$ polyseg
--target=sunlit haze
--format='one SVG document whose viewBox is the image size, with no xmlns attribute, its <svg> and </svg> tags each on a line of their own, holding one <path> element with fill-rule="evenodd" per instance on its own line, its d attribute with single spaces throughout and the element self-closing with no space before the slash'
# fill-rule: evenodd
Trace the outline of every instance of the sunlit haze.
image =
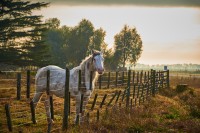
<svg viewBox="0 0 200 133">
<path fill-rule="evenodd" d="M 102 27 L 106 32 L 105 42 L 107 43 L 109 48 L 113 48 L 114 39 L 114 35 L 120 32 L 124 25 L 126 24 L 132 27 L 136 27 L 137 30 L 141 37 L 143 41 L 143 51 L 138 63 L 149 64 L 168 64 L 189 63 L 200 64 L 200 8 L 184 7 L 164 7 L 130 6 L 118 6 L 120 5 L 112 6 L 99 6 L 91 5 L 86 6 L 82 5 L 78 6 L 71 6 L 64 4 L 66 5 L 52 5 L 40 11 L 34 13 L 43 15 L 45 19 L 56 17 L 61 21 L 61 25 L 74 26 L 78 24 L 81 20 L 81 19 L 85 18 L 91 21 L 95 28 L 99 28 Z"/>
</svg>

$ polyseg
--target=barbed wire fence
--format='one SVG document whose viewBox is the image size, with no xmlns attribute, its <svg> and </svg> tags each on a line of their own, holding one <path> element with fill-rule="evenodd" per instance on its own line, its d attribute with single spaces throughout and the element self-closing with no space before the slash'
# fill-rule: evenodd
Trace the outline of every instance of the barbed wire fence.
<svg viewBox="0 0 200 133">
<path fill-rule="evenodd" d="M 84 113 L 83 112 L 82 108 L 85 108 L 85 112 L 82 118 L 85 122 L 89 123 L 92 121 L 96 121 L 98 122 L 101 118 L 102 114 L 106 115 L 110 109 L 116 106 L 123 108 L 132 108 L 140 105 L 147 100 L 150 96 L 154 96 L 160 90 L 158 89 L 169 87 L 169 70 L 165 71 L 154 71 L 156 70 L 138 72 L 129 70 L 125 72 L 107 72 L 100 76 L 96 84 L 95 90 L 87 104 L 82 104 L 84 103 L 83 99 L 81 102 L 80 109 L 80 114 Z M 51 117 L 54 121 L 54 124 L 48 127 L 48 132 L 55 132 L 58 130 L 66 130 L 69 124 L 71 124 L 75 118 L 75 101 L 70 97 L 70 93 L 67 87 L 69 85 L 69 81 L 67 81 L 67 77 L 69 77 L 68 69 L 66 69 L 65 93 L 65 97 L 64 99 L 53 96 L 53 97 L 45 93 L 41 100 L 36 104 L 38 104 L 36 109 L 34 108 L 34 104 L 31 99 L 35 93 L 31 86 L 34 80 L 35 79 L 30 76 L 34 73 L 29 70 L 26 72 L 26 76 L 22 76 L 20 72 L 17 72 L 16 89 L 16 97 L 0 97 L 1 102 L 0 103 L 3 115 L 2 115 L 2 127 L 0 130 L 0 132 L 15 131 L 21 131 L 25 128 L 34 125 L 32 124 L 46 123 L 46 117 L 44 105 L 46 101 L 46 97 L 50 98 Z M 77 126 L 81 121 L 76 121 Z M 47 85 L 51 85 L 50 81 Z M 47 77 L 48 79 L 53 78 L 51 77 Z M 27 79 L 25 81 L 22 77 Z M 5 109 L 3 109 L 3 104 L 4 106 Z"/>
</svg>

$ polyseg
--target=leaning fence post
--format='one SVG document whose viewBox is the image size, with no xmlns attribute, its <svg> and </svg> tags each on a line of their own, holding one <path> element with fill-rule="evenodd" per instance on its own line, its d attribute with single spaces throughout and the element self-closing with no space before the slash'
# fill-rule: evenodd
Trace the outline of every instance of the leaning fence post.
<svg viewBox="0 0 200 133">
<path fill-rule="evenodd" d="M 169 78 L 169 70 L 167 70 L 167 88 L 171 87 L 170 86 L 170 84 L 169 81 L 170 83 Z"/>
<path fill-rule="evenodd" d="M 9 104 L 5 104 L 6 115 L 7 119 L 7 125 L 10 132 L 12 132 L 13 128 L 12 127 L 11 115 L 10 110 L 10 105 Z"/>
<path fill-rule="evenodd" d="M 64 108 L 63 117 L 62 130 L 64 130 L 68 128 L 68 118 L 70 111 L 69 112 L 70 108 L 70 104 L 69 100 L 70 102 L 69 94 L 70 96 L 69 89 L 69 71 L 66 67 L 65 81 L 65 85 L 64 100 Z"/>
<path fill-rule="evenodd" d="M 110 105 L 116 96 L 117 95 L 117 91 L 116 91 L 112 98 L 110 100 L 107 106 L 111 106 Z"/>
<path fill-rule="evenodd" d="M 107 86 L 108 90 L 110 86 L 110 72 L 108 72 L 108 77 Z"/>
<path fill-rule="evenodd" d="M 20 100 L 21 98 L 21 73 L 17 73 L 17 100 Z"/>
<path fill-rule="evenodd" d="M 121 93 L 121 89 L 118 93 L 115 103 L 117 103 Z"/>
<path fill-rule="evenodd" d="M 105 94 L 100 105 L 100 107 L 101 109 L 103 105 L 107 96 L 107 94 Z"/>
<path fill-rule="evenodd" d="M 36 124 L 35 114 L 34 103 L 33 101 L 30 102 L 31 114 L 31 119 L 34 125 L 35 124 Z"/>
<path fill-rule="evenodd" d="M 93 110 L 96 103 L 97 98 L 98 94 L 95 94 L 95 95 L 92 105 L 91 110 Z"/>
<path fill-rule="evenodd" d="M 26 97 L 29 98 L 30 98 L 30 70 L 27 70 L 27 90 Z"/>
</svg>

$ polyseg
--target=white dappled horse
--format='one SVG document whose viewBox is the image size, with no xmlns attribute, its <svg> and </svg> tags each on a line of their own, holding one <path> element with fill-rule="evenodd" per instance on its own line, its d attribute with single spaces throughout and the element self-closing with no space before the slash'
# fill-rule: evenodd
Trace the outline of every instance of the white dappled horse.
<svg viewBox="0 0 200 133">
<path fill-rule="evenodd" d="M 93 50 L 92 54 L 84 59 L 79 66 L 76 67 L 70 70 L 69 85 L 69 90 L 71 97 L 74 97 L 76 101 L 76 119 L 80 112 L 81 94 L 85 95 L 84 96 L 84 98 L 83 107 L 85 107 L 94 89 L 95 83 L 98 77 L 98 74 L 102 74 L 104 71 L 104 65 L 103 63 L 104 61 L 102 52 L 97 51 Z M 55 66 L 51 65 L 42 68 L 38 70 L 35 79 L 36 90 L 35 93 L 33 100 L 35 106 L 35 108 L 43 93 L 45 93 L 47 88 L 47 70 L 50 70 L 50 87 L 49 91 L 50 95 L 55 95 L 58 97 L 64 98 L 65 84 L 65 73 L 66 73 L 65 69 Z M 51 115 L 49 103 L 49 98 L 47 98 L 45 102 L 45 106 L 47 115 L 47 119 L 50 124 L 52 122 L 51 117 Z M 80 71 L 81 69 L 83 78 L 82 79 L 84 88 L 80 89 L 78 88 L 79 74 L 79 69 Z M 92 88 L 90 91 L 90 72 L 93 71 L 92 80 Z M 84 112 L 84 108 L 83 108 L 83 112 Z"/>
</svg>

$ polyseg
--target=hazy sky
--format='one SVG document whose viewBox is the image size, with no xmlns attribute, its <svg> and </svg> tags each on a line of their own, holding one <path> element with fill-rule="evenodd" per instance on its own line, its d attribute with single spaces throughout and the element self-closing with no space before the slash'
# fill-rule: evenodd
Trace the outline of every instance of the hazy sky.
<svg viewBox="0 0 200 133">
<path fill-rule="evenodd" d="M 164 64 L 187 63 L 196 63 L 200 64 L 200 0 L 186 0 L 166 0 L 164 4 L 164 2 L 157 2 L 157 0 L 150 0 L 155 3 L 144 2 L 145 0 L 135 2 L 130 0 L 125 0 L 123 4 L 119 1 L 109 0 L 106 2 L 102 0 L 101 2 L 97 1 L 85 0 L 86 3 L 81 2 L 81 0 L 74 0 L 73 2 L 69 0 L 64 1 L 60 0 L 52 3 L 49 7 L 35 13 L 44 15 L 44 19 L 55 17 L 61 20 L 61 25 L 74 26 L 78 24 L 83 18 L 89 19 L 97 29 L 98 28 L 102 27 L 106 32 L 105 42 L 109 44 L 109 48 L 113 46 L 114 39 L 114 35 L 120 31 L 125 23 L 132 27 L 136 27 L 137 30 L 141 37 L 143 41 L 143 52 L 141 58 L 139 59 L 139 63 L 150 64 Z M 50 0 L 46 0 L 46 2 L 51 2 Z"/>
</svg>

